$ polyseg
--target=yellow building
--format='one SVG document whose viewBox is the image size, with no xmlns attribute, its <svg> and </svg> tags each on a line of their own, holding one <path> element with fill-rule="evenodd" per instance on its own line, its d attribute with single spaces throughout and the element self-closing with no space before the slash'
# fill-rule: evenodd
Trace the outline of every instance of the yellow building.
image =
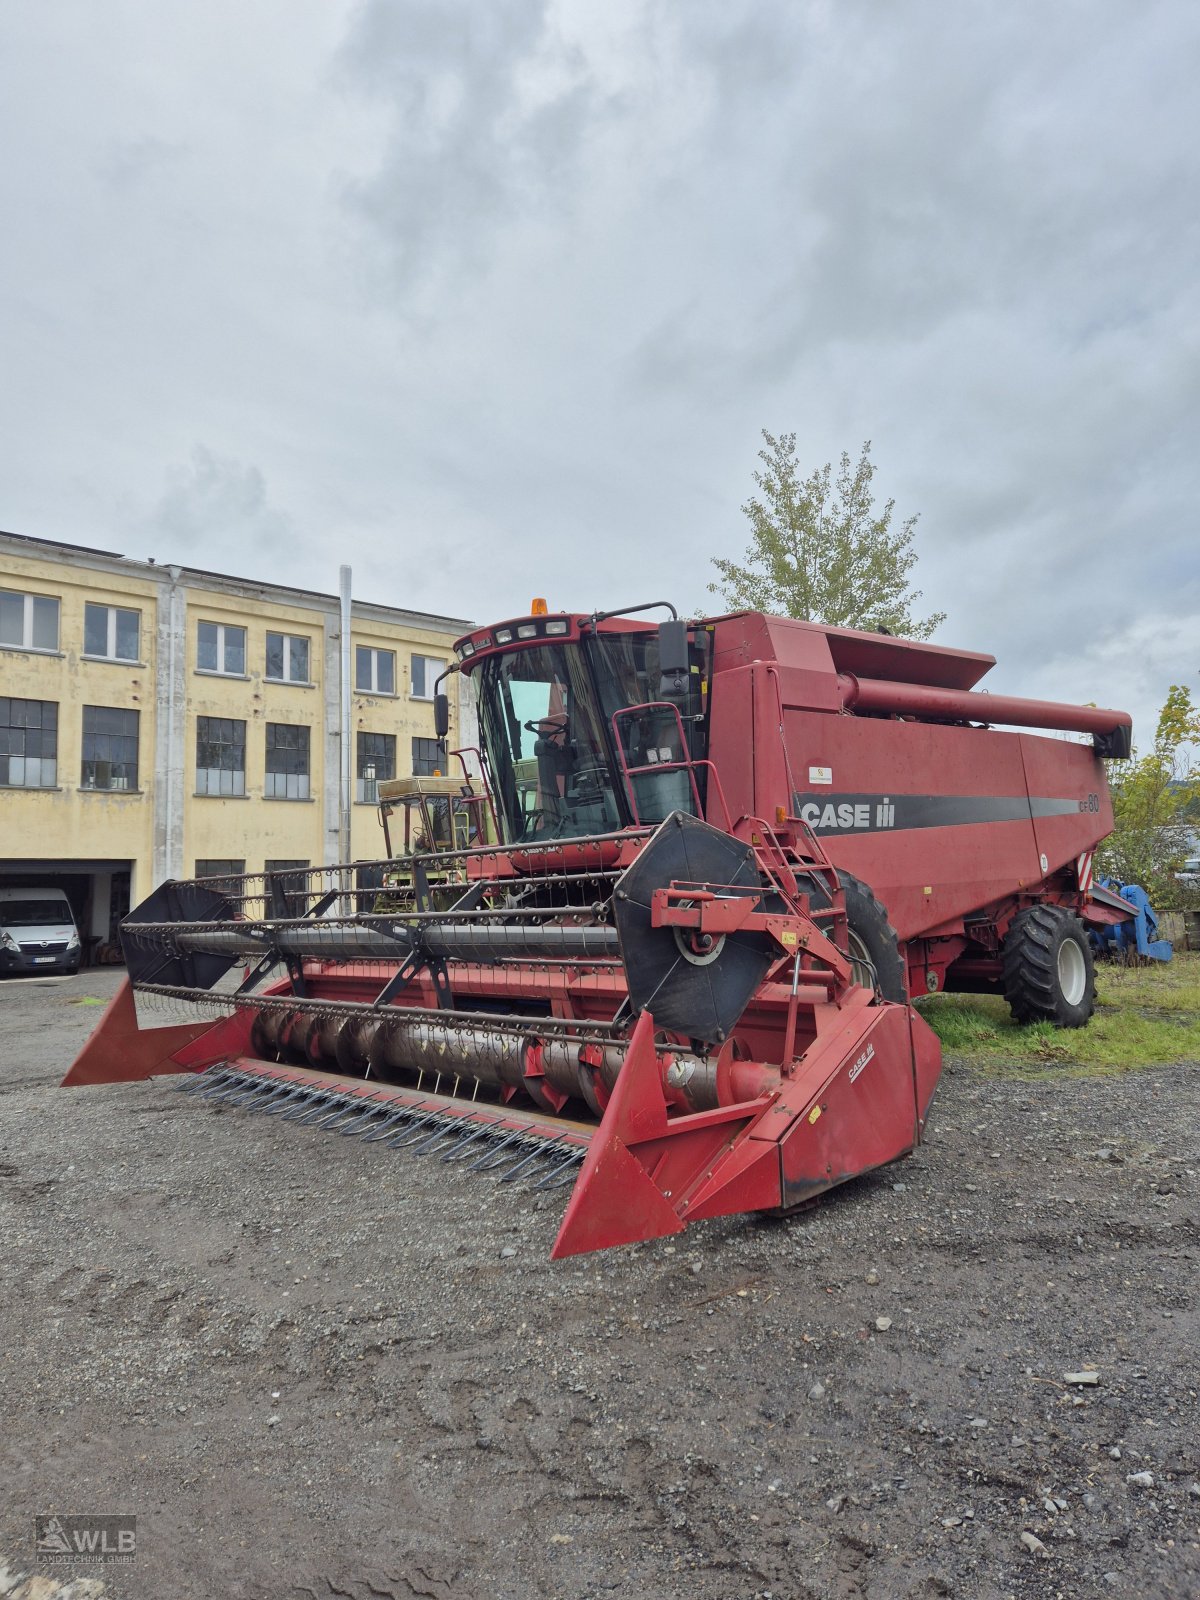
<svg viewBox="0 0 1200 1600">
<path fill-rule="evenodd" d="M 111 944 L 119 917 L 165 879 L 334 864 L 341 858 L 342 632 L 338 597 L 187 568 L 136 560 L 82 547 L 0 532 L 0 886 L 58 886 L 68 891 L 85 941 Z M 376 781 L 434 770 L 438 757 L 433 708 L 434 682 L 454 660 L 451 644 L 470 622 L 355 600 L 351 612 L 351 858 L 370 861 L 386 853 L 373 795 Z M 457 674 L 441 686 L 451 695 L 450 749 L 476 744 L 473 713 Z"/>
</svg>

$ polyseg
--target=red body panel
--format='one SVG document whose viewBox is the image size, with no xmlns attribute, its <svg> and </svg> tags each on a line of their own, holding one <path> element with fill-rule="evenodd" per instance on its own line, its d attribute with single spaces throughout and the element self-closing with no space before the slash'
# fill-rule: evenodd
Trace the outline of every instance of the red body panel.
<svg viewBox="0 0 1200 1600">
<path fill-rule="evenodd" d="M 1004 731 L 961 721 L 962 715 L 987 716 L 990 697 L 970 692 L 993 658 L 748 614 L 715 622 L 709 751 L 734 814 L 798 819 L 813 828 L 831 861 L 865 882 L 886 907 L 916 976 L 926 966 L 940 974 L 967 946 L 973 922 L 993 922 L 1001 935 L 1020 903 L 1047 898 L 1076 902 L 1075 861 L 1112 831 L 1112 812 L 1101 758 L 1088 746 L 1065 738 Z M 916 714 L 848 713 L 838 673 L 868 674 L 876 689 L 893 688 L 898 703 L 960 720 L 917 720 Z M 1122 713 L 997 698 L 995 709 L 1051 723 L 1106 730 L 1129 722 Z M 927 940 L 948 940 L 932 955 Z"/>
</svg>

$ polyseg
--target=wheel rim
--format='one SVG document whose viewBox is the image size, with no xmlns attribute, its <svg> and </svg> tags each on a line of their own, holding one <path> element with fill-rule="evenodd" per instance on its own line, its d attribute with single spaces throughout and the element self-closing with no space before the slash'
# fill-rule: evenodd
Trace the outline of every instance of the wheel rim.
<svg viewBox="0 0 1200 1600">
<path fill-rule="evenodd" d="M 852 929 L 848 929 L 847 934 L 848 949 L 856 981 L 863 987 L 871 987 L 875 984 L 877 977 L 874 965 L 867 948 L 860 936 Z"/>
<path fill-rule="evenodd" d="M 1085 997 L 1087 982 L 1087 971 L 1083 952 L 1073 939 L 1065 938 L 1060 945 L 1057 956 L 1057 970 L 1059 985 L 1064 1001 L 1071 1006 L 1079 1005 Z"/>
</svg>

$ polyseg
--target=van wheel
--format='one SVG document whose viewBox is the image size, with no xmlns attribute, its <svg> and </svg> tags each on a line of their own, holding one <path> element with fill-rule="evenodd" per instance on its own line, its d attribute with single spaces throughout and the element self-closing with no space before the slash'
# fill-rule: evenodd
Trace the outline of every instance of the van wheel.
<svg viewBox="0 0 1200 1600">
<path fill-rule="evenodd" d="M 1083 1027 L 1094 1011 L 1094 965 L 1090 944 L 1081 921 L 1061 906 L 1045 903 L 1027 907 L 1016 915 L 1003 944 L 1004 992 L 1014 1019 L 1022 1024 L 1046 1020 L 1061 1028 Z"/>
</svg>

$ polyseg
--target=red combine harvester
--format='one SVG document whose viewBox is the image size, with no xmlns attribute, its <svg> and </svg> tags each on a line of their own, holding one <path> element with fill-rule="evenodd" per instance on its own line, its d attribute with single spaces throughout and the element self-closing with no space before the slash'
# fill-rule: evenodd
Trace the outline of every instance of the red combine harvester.
<svg viewBox="0 0 1200 1600">
<path fill-rule="evenodd" d="M 551 616 L 536 602 L 534 614 L 464 636 L 455 650 L 477 693 L 484 788 L 471 788 L 465 752 L 458 753 L 473 838 L 386 862 L 267 877 L 163 883 L 122 925 L 129 978 L 64 1082 L 77 1085 L 191 1071 L 198 1095 L 547 1187 L 575 1185 L 553 1250 L 556 1257 L 676 1232 L 697 1218 L 799 1207 L 823 1190 L 909 1153 L 920 1140 L 940 1069 L 939 1043 L 908 998 L 941 989 L 1003 990 L 1018 1017 L 1079 1026 L 1092 1011 L 1092 962 L 1082 922 L 1122 915 L 1090 898 L 1092 851 L 1113 825 L 1101 758 L 1129 754 L 1130 718 L 1119 712 L 989 696 L 975 689 L 993 657 L 749 613 L 653 625 L 641 612 Z M 993 729 L 994 723 L 1092 734 L 1091 744 Z M 134 993 L 146 1024 L 181 1006 L 191 1021 L 139 1028 Z M 438 734 L 446 733 L 446 699 L 437 696 Z"/>
</svg>

